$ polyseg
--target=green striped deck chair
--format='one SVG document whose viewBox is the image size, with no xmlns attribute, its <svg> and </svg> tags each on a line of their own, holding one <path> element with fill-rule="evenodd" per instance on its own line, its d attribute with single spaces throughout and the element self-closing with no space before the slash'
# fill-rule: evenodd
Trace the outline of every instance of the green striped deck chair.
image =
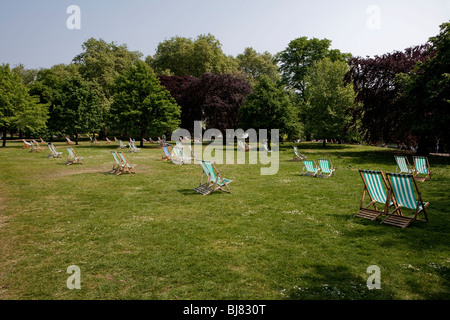
<svg viewBox="0 0 450 320">
<path fill-rule="evenodd" d="M 364 184 L 364 188 L 363 193 L 361 200 L 360 207 L 360 211 L 354 216 L 357 217 L 364 218 L 373 221 L 377 220 L 381 215 L 389 213 L 388 212 L 389 207 L 393 205 L 397 206 L 394 199 L 390 199 L 389 204 L 386 198 L 388 198 L 387 194 L 386 189 L 389 189 L 387 181 L 385 176 L 383 172 L 379 171 L 365 170 L 359 170 L 359 172 Z M 366 200 L 365 199 L 366 194 L 368 194 L 370 200 L 368 204 L 365 205 Z M 377 209 L 377 204 L 382 204 L 382 209 Z M 373 206 L 373 209 L 368 207 Z"/>
<path fill-rule="evenodd" d="M 328 159 L 318 159 L 319 167 L 320 169 L 319 176 L 324 177 L 329 177 L 334 174 L 335 174 L 335 170 L 330 160 Z"/>
<path fill-rule="evenodd" d="M 118 148 L 119 149 L 125 149 L 126 147 L 126 146 L 123 142 L 122 140 L 118 140 L 119 145 Z"/>
<path fill-rule="evenodd" d="M 431 179 L 431 168 L 429 164 L 428 158 L 424 156 L 413 156 L 413 160 L 415 169 L 415 179 L 422 182 L 428 179 L 432 180 Z"/>
<path fill-rule="evenodd" d="M 297 147 L 295 146 L 293 146 L 294 152 L 294 156 L 292 160 L 293 161 L 298 161 L 302 160 L 307 159 L 307 157 L 303 155 L 299 152 Z"/>
<path fill-rule="evenodd" d="M 408 160 L 406 156 L 394 155 L 397 164 L 396 173 L 399 171 L 399 173 L 412 174 L 414 173 L 414 171 Z"/>
<path fill-rule="evenodd" d="M 62 154 L 62 152 L 58 152 L 53 144 L 49 142 L 48 145 L 49 151 L 50 149 L 50 154 L 46 157 L 51 158 L 61 158 Z"/>
<path fill-rule="evenodd" d="M 113 156 L 115 163 L 114 161 L 113 167 L 110 171 L 110 173 L 117 173 L 120 169 L 122 166 L 122 164 L 118 154 L 117 155 L 117 151 L 111 151 L 111 153 Z"/>
<path fill-rule="evenodd" d="M 205 160 L 198 160 L 202 168 L 202 176 L 199 187 L 195 188 L 194 190 L 199 193 L 206 195 L 218 190 L 225 191 L 223 192 L 232 193 L 228 185 L 233 180 L 227 179 L 222 177 L 212 162 Z M 203 176 L 206 176 L 207 180 L 206 183 L 202 183 Z"/>
<path fill-rule="evenodd" d="M 120 168 L 119 169 L 116 173 L 116 175 L 119 175 L 123 173 L 131 173 L 135 174 L 136 173 L 134 168 L 135 168 L 136 165 L 135 164 L 131 164 L 122 152 L 117 152 L 117 153 L 121 162 Z"/>
<path fill-rule="evenodd" d="M 305 159 L 303 160 L 302 160 L 304 167 L 303 165 L 303 170 L 301 174 L 302 175 L 306 175 L 315 176 L 318 174 L 319 170 L 319 169 L 316 164 L 313 160 L 309 160 Z"/>
<path fill-rule="evenodd" d="M 423 202 L 422 198 L 415 179 L 413 175 L 409 174 L 387 173 L 387 180 L 389 184 L 389 188 L 388 199 L 394 198 L 398 206 L 392 213 L 388 213 L 386 218 L 381 222 L 383 223 L 392 225 L 403 228 L 407 228 L 412 221 L 424 221 L 428 222 L 428 217 L 425 208 L 430 204 L 427 202 Z M 409 217 L 402 215 L 407 211 L 413 210 L 413 216 Z M 426 220 L 418 219 L 418 215 L 423 212 Z"/>
<path fill-rule="evenodd" d="M 69 154 L 68 159 L 65 163 L 66 165 L 70 165 L 75 163 L 82 164 L 82 160 L 83 158 L 78 156 L 75 151 L 74 151 L 72 147 L 67 147 L 68 152 Z"/>
</svg>

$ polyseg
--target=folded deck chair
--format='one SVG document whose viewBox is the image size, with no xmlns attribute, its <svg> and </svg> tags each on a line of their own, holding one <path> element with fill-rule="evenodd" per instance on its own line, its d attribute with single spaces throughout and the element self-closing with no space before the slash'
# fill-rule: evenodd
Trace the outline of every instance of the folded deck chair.
<svg viewBox="0 0 450 320">
<path fill-rule="evenodd" d="M 432 180 L 431 179 L 431 168 L 429 164 L 428 158 L 424 156 L 413 156 L 413 160 L 415 169 L 415 173 L 414 175 L 416 180 L 422 182 L 428 179 Z"/>
<path fill-rule="evenodd" d="M 58 152 L 55 147 L 50 141 L 48 144 L 49 151 L 50 149 L 50 154 L 46 157 L 51 158 L 61 158 L 62 154 L 62 152 Z"/>
<path fill-rule="evenodd" d="M 414 174 L 414 170 L 410 164 L 406 156 L 394 155 L 397 165 L 396 172 L 399 171 L 399 173 L 412 174 Z"/>
<path fill-rule="evenodd" d="M 169 151 L 169 147 L 166 145 L 161 145 L 162 153 L 163 151 L 162 160 L 164 161 L 171 160 L 172 158 L 171 152 Z"/>
<path fill-rule="evenodd" d="M 318 159 L 319 166 L 320 170 L 319 176 L 324 177 L 329 177 L 334 174 L 335 174 L 335 169 L 332 165 L 331 161 L 327 159 Z"/>
<path fill-rule="evenodd" d="M 295 146 L 293 146 L 294 152 L 294 156 L 292 160 L 293 161 L 298 161 L 302 160 L 307 159 L 307 157 L 303 155 L 299 152 L 297 147 Z"/>
<path fill-rule="evenodd" d="M 134 168 L 136 167 L 136 164 L 131 164 L 122 152 L 117 152 L 117 153 L 121 162 L 120 168 L 119 169 L 116 173 L 116 175 L 120 175 L 122 173 L 131 173 L 135 174 L 136 173 Z"/>
<path fill-rule="evenodd" d="M 354 216 L 357 217 L 364 218 L 373 221 L 377 220 L 381 215 L 388 213 L 389 207 L 394 205 L 397 206 L 395 199 L 390 199 L 389 204 L 387 201 L 387 193 L 385 189 L 389 190 L 389 186 L 385 176 L 383 172 L 379 171 L 365 170 L 359 170 L 359 172 L 364 184 L 364 189 L 360 205 L 360 211 Z M 365 196 L 367 192 L 370 199 L 369 203 L 366 205 L 364 205 L 365 201 Z M 377 208 L 377 204 L 381 205 L 380 209 Z M 368 207 L 373 206 L 373 209 Z"/>
<path fill-rule="evenodd" d="M 305 175 L 316 176 L 319 172 L 319 168 L 313 160 L 309 160 L 306 159 L 302 160 L 304 166 L 301 175 Z"/>
<path fill-rule="evenodd" d="M 122 140 L 118 140 L 119 145 L 118 149 L 122 149 L 126 148 L 126 146 L 123 142 Z"/>
<path fill-rule="evenodd" d="M 75 151 L 74 151 L 72 147 L 67 147 L 66 149 L 68 150 L 69 154 L 68 160 L 64 163 L 68 165 L 76 163 L 81 164 L 82 164 L 82 160 L 83 158 L 78 156 Z"/>
<path fill-rule="evenodd" d="M 421 195 L 413 175 L 411 174 L 385 173 L 389 184 L 388 201 L 394 198 L 398 206 L 392 213 L 388 213 L 386 218 L 382 222 L 382 223 L 404 228 L 408 227 L 412 221 L 424 221 L 428 222 L 428 217 L 425 208 L 430 204 L 427 202 L 423 202 Z M 411 218 L 403 215 L 408 208 L 408 211 L 413 210 L 413 215 Z M 425 220 L 417 218 L 422 211 L 425 217 Z"/>
<path fill-rule="evenodd" d="M 193 189 L 198 193 L 205 195 L 209 194 L 217 190 L 220 190 L 228 193 L 232 193 L 228 185 L 233 180 L 227 179 L 222 177 L 212 162 L 205 160 L 198 160 L 202 168 L 202 174 L 200 184 L 197 188 Z M 206 182 L 202 182 L 204 177 L 206 178 Z"/>
<path fill-rule="evenodd" d="M 113 167 L 109 172 L 113 174 L 117 173 L 120 169 L 122 165 L 122 163 L 118 154 L 117 151 L 111 151 L 111 153 L 113 156 L 114 160 Z"/>
</svg>

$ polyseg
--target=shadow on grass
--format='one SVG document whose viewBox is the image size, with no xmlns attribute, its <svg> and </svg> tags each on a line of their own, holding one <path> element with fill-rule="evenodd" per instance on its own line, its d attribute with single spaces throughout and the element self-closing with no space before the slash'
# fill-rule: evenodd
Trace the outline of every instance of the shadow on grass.
<svg viewBox="0 0 450 320">
<path fill-rule="evenodd" d="M 365 278 L 355 275 L 349 268 L 342 266 L 318 265 L 313 265 L 309 273 L 301 277 L 303 285 L 298 285 L 290 289 L 285 292 L 286 299 L 293 300 L 365 300 L 388 299 L 393 299 L 393 293 L 386 288 L 369 290 L 367 286 L 367 279 L 370 275 Z"/>
</svg>

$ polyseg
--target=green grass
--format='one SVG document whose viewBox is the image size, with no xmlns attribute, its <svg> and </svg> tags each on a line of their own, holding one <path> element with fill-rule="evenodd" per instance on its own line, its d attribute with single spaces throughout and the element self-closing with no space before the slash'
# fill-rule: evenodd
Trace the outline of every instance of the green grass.
<svg viewBox="0 0 450 320">
<path fill-rule="evenodd" d="M 302 163 L 291 161 L 293 155 L 292 144 L 286 143 L 280 146 L 280 168 L 276 175 L 260 176 L 260 165 L 218 164 L 217 168 L 223 176 L 233 180 L 230 186 L 232 195 L 218 191 L 205 197 L 192 191 L 200 182 L 201 170 L 199 165 L 177 165 L 161 161 L 162 150 L 148 143 L 139 153 L 126 155 L 136 165 L 137 174 L 110 175 L 113 159 L 109 152 L 115 148 L 104 145 L 92 147 L 86 141 L 74 148 L 83 159 L 83 165 L 63 165 L 68 155 L 62 143 L 56 144 L 64 153 L 61 159 L 46 159 L 48 152 L 32 153 L 20 148 L 21 143 L 8 142 L 7 147 L 0 149 L 0 238 L 1 248 L 0 271 L 0 299 L 292 299 L 448 299 L 450 290 L 449 275 L 449 258 L 450 158 L 430 156 L 434 179 L 419 183 L 424 200 L 430 202 L 428 213 L 431 222 L 415 222 L 405 230 L 354 217 L 359 208 L 363 185 L 357 169 L 395 171 L 394 150 L 362 146 L 329 144 L 325 149 L 318 143 L 301 143 L 299 150 L 312 159 L 328 157 L 336 168 L 336 176 L 326 179 L 301 176 Z M 81 268 L 81 290 L 69 290 L 66 285 L 67 269 L 72 264 Z M 369 290 L 365 284 L 369 275 L 365 270 L 372 265 L 380 266 L 381 273 L 381 290 Z"/>
</svg>

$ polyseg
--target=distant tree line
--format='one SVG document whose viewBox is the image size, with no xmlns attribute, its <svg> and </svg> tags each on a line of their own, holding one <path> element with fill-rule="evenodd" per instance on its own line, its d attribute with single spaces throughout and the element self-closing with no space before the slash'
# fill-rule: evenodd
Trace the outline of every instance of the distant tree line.
<svg viewBox="0 0 450 320">
<path fill-rule="evenodd" d="M 0 133 L 5 147 L 7 134 L 50 137 L 68 135 L 78 138 L 79 134 L 86 133 L 103 137 L 112 132 L 141 139 L 148 136 L 167 135 L 180 126 L 192 132 L 194 121 L 202 121 L 204 129 L 215 128 L 223 132 L 230 128 L 278 129 L 285 139 L 317 139 L 325 142 L 329 139 L 362 143 L 396 143 L 410 147 L 415 145 L 420 153 L 428 153 L 439 140 L 441 150 L 448 150 L 450 137 L 448 133 L 450 93 L 450 23 L 443 23 L 437 35 L 424 44 L 375 57 L 355 57 L 331 48 L 331 40 L 302 37 L 292 40 L 284 50 L 274 55 L 268 52 L 259 53 L 249 47 L 235 57 L 224 54 L 221 43 L 211 34 L 201 35 L 196 38 L 173 37 L 160 43 L 154 55 L 145 57 L 139 51 L 130 51 L 127 46 L 92 38 L 83 43 L 81 53 L 74 57 L 72 63 L 55 65 L 49 68 L 27 69 L 22 65 L 11 67 L 7 64 L 0 65 Z"/>
</svg>

